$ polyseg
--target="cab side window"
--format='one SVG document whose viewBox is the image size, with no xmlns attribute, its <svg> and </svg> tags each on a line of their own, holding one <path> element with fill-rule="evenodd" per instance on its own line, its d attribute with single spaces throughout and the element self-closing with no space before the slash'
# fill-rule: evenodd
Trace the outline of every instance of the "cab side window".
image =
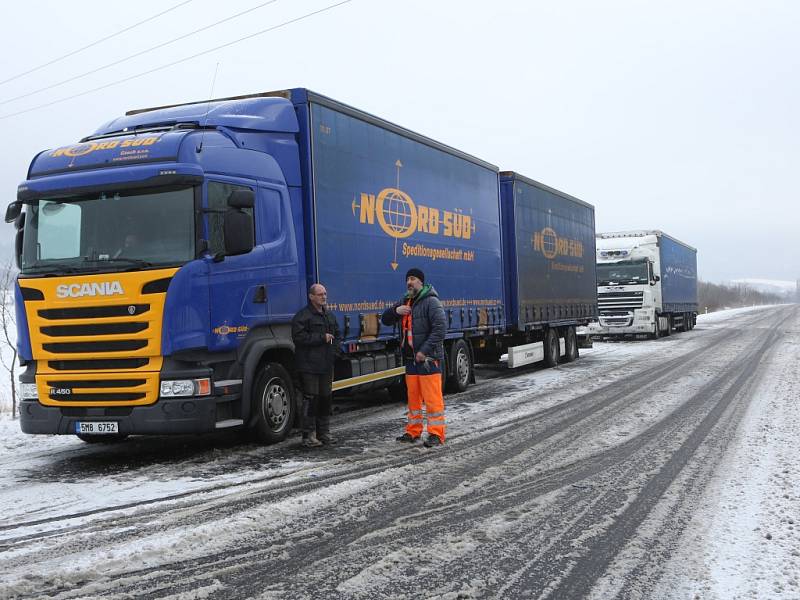
<svg viewBox="0 0 800 600">
<path fill-rule="evenodd" d="M 212 255 L 224 252 L 225 247 L 224 242 L 224 231 L 223 227 L 225 210 L 228 208 L 227 200 L 231 192 L 235 190 L 253 189 L 249 187 L 228 183 L 216 182 L 208 182 L 207 192 L 208 200 L 208 209 L 213 212 L 208 213 L 209 241 L 209 251 Z M 247 214 L 253 215 L 253 209 L 244 209 Z"/>
</svg>

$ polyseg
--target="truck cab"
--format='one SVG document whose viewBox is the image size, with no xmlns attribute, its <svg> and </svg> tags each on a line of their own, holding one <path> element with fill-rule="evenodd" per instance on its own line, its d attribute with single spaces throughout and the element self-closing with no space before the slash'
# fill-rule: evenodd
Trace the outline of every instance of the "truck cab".
<svg viewBox="0 0 800 600">
<path fill-rule="evenodd" d="M 598 241 L 596 270 L 599 316 L 598 322 L 591 327 L 593 333 L 610 334 L 631 333 L 653 334 L 655 330 L 656 316 L 661 296 L 658 257 L 651 247 L 616 243 L 609 245 L 602 244 Z"/>
<path fill-rule="evenodd" d="M 300 151 L 295 136 L 300 127 L 291 101 L 278 97 L 258 97 L 240 105 L 235 113 L 227 103 L 204 103 L 133 112 L 108 123 L 77 144 L 43 152 L 36 156 L 5 218 L 17 225 L 17 257 L 20 273 L 16 288 L 19 356 L 26 369 L 22 375 L 21 427 L 27 433 L 103 434 L 204 432 L 244 424 L 253 411 L 237 399 L 256 382 L 247 380 L 240 358 L 257 339 L 264 350 L 291 352 L 288 321 L 305 299 L 306 276 L 302 241 L 295 237 L 296 226 L 302 227 L 300 196 Z M 261 407 L 270 438 L 284 435 L 292 418 L 290 382 L 280 380 Z"/>
</svg>

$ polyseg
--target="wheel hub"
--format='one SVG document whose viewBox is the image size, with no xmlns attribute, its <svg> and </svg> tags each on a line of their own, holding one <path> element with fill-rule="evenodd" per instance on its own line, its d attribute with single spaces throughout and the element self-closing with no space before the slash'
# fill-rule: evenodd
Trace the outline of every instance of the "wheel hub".
<svg viewBox="0 0 800 600">
<path fill-rule="evenodd" d="M 262 403 L 266 413 L 266 421 L 270 423 L 277 430 L 285 420 L 288 412 L 288 396 L 286 391 L 282 385 L 276 380 L 271 380 L 265 387 Z"/>
<path fill-rule="evenodd" d="M 456 361 L 456 365 L 458 377 L 459 382 L 463 384 L 466 383 L 469 376 L 469 360 L 465 352 L 461 348 L 457 355 Z"/>
</svg>

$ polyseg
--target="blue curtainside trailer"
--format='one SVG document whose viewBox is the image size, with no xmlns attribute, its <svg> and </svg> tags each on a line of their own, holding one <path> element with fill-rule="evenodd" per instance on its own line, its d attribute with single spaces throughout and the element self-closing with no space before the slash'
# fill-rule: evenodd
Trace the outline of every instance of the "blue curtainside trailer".
<svg viewBox="0 0 800 600">
<path fill-rule="evenodd" d="M 697 286 L 697 250 L 663 233 L 659 237 L 660 270 L 661 274 L 660 280 L 662 311 L 672 313 L 697 312 L 697 299 L 698 295 Z"/>
<path fill-rule="evenodd" d="M 504 221 L 505 255 L 509 258 L 506 295 L 509 300 L 509 322 L 519 330 L 565 322 L 575 325 L 576 319 L 586 320 L 597 316 L 595 263 L 595 228 L 594 209 L 592 205 L 516 173 L 504 172 L 499 174 Z"/>
<path fill-rule="evenodd" d="M 38 154 L 5 217 L 17 225 L 19 355 L 23 363 L 21 424 L 26 433 L 77 433 L 86 440 L 115 439 L 129 434 L 202 432 L 231 427 L 253 430 L 262 441 L 285 438 L 297 413 L 289 319 L 306 301 L 306 290 L 313 281 L 325 284 L 344 338 L 335 372 L 334 390 L 365 390 L 384 385 L 399 391 L 402 372 L 396 332 L 380 324 L 379 314 L 404 294 L 404 274 L 411 266 L 422 269 L 443 300 L 447 319 L 445 376 L 452 389 L 463 390 L 472 380 L 475 360 L 495 360 L 508 351 L 510 367 L 544 359 L 550 364 L 576 358 L 575 327 L 595 315 L 596 305 L 583 284 L 593 278 L 593 209 L 583 202 L 514 174 L 500 176 L 492 164 L 303 88 L 133 111 L 107 123 L 78 143 Z"/>
</svg>

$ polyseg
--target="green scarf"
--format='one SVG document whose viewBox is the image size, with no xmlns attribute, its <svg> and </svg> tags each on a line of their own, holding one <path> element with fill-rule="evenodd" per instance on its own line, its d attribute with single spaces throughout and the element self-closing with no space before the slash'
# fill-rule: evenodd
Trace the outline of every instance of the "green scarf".
<svg viewBox="0 0 800 600">
<path fill-rule="evenodd" d="M 407 292 L 405 296 L 406 299 L 412 298 L 412 304 L 417 302 L 429 294 L 432 288 L 432 284 L 423 284 L 423 286 L 418 293 L 414 296 L 411 295 L 411 292 Z"/>
</svg>

